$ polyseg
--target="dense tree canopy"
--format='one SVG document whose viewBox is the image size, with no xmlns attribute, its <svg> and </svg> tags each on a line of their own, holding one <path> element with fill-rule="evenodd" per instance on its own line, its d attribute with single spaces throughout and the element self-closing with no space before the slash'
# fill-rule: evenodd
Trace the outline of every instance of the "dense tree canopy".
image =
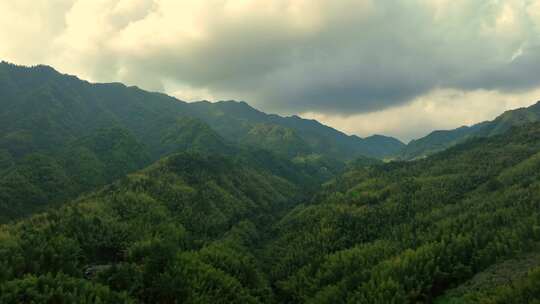
<svg viewBox="0 0 540 304">
<path fill-rule="evenodd" d="M 537 103 L 528 107 L 511 110 L 505 112 L 491 121 L 486 121 L 470 126 L 464 126 L 451 130 L 440 130 L 434 131 L 424 137 L 413 140 L 406 145 L 397 155 L 401 159 L 412 159 L 421 158 L 444 150 L 452 146 L 474 137 L 488 137 L 501 134 L 509 130 L 510 128 L 540 121 L 540 100 Z"/>
<path fill-rule="evenodd" d="M 343 153 L 361 151 L 356 143 L 313 121 L 268 115 L 236 102 L 185 104 L 164 95 L 146 92 L 118 84 L 89 84 L 42 66 L 31 69 L 0 65 L 0 103 L 5 110 L 0 112 L 0 223 L 0 291 L 0 303 L 438 303 L 540 303 L 540 124 L 527 124 L 484 138 L 472 138 L 445 151 L 420 160 L 388 163 L 364 157 L 345 163 Z M 371 153 L 383 153 L 373 145 Z"/>
<path fill-rule="evenodd" d="M 190 152 L 171 155 L 144 169 L 62 207 L 0 228 L 0 283 L 4 303 L 77 299 L 81 301 L 168 303 L 412 303 L 422 302 L 455 303 L 524 303 L 539 299 L 538 284 L 540 221 L 538 202 L 540 195 L 540 125 L 530 125 L 501 136 L 473 140 L 427 159 L 411 162 L 376 163 L 360 161 L 349 166 L 346 172 L 327 183 L 311 197 L 314 188 L 308 185 L 324 181 L 324 176 L 309 182 L 309 164 L 325 164 L 320 160 L 298 159 L 290 163 L 278 157 L 246 150 L 233 156 L 220 156 Z M 481 289 L 478 280 L 495 272 L 499 283 Z M 60 175 L 47 185 L 62 187 L 71 180 Z M 528 263 L 519 262 L 525 254 Z M 45 170 L 56 170 L 52 164 Z"/>
</svg>

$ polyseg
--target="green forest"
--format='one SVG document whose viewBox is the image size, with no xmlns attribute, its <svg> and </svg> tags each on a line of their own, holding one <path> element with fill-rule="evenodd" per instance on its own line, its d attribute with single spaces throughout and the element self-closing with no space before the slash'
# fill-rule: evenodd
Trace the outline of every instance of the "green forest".
<svg viewBox="0 0 540 304">
<path fill-rule="evenodd" d="M 241 102 L 199 103 L 187 104 L 168 96 L 118 84 L 92 84 L 43 66 L 29 68 L 3 63 L 0 67 L 0 105 L 7 110 L 0 112 L 0 303 L 436 303 L 540 303 L 540 122 L 512 123 L 496 132 L 467 136 L 439 152 L 403 161 L 407 146 L 390 137 L 353 138 L 312 120 L 264 114 Z"/>
</svg>

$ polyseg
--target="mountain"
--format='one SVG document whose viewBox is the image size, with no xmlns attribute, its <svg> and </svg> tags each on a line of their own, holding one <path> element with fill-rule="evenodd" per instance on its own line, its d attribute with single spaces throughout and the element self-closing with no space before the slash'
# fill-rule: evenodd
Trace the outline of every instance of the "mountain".
<svg viewBox="0 0 540 304">
<path fill-rule="evenodd" d="M 490 273 L 490 269 L 507 260 L 509 265 L 517 265 L 513 260 L 524 254 L 538 258 L 540 234 L 540 211 L 537 206 L 540 195 L 540 123 L 512 130 L 502 135 L 474 139 L 422 160 L 406 162 L 393 162 L 369 167 L 353 168 L 325 185 L 309 203 L 297 206 L 277 222 L 272 233 L 275 237 L 266 243 L 266 261 L 269 265 L 270 278 L 279 303 L 434 303 L 530 303 L 540 298 L 538 291 L 538 271 L 539 259 L 522 266 L 499 271 L 498 280 L 477 297 L 462 298 L 460 293 L 451 292 L 453 288 L 474 280 L 475 275 Z M 513 278 L 521 278 L 519 284 L 513 285 L 506 284 Z M 536 269 L 528 278 L 523 268 Z M 467 289 L 469 296 L 477 289 Z"/>
<path fill-rule="evenodd" d="M 261 147 L 265 149 L 274 151 L 282 155 L 292 157 L 311 154 L 311 151 L 308 144 L 290 128 L 283 127 L 279 125 L 267 124 L 255 124 L 244 137 L 240 139 L 240 142 L 246 145 L 257 147 Z"/>
<path fill-rule="evenodd" d="M 247 137 L 260 133 L 264 128 L 277 130 L 277 125 L 282 132 L 288 132 L 288 137 L 281 142 L 274 138 L 272 145 L 276 147 L 276 151 L 282 150 L 286 147 L 290 147 L 292 137 L 296 137 L 295 145 L 305 147 L 298 152 L 304 154 L 309 151 L 313 153 L 344 160 L 351 160 L 357 157 L 362 156 L 381 158 L 395 154 L 405 145 L 395 138 L 380 136 L 373 136 L 363 139 L 357 136 L 349 136 L 314 120 L 304 119 L 297 116 L 283 117 L 272 114 L 266 114 L 251 107 L 246 102 L 224 101 L 213 103 L 203 101 L 188 104 L 193 110 L 193 115 L 208 123 L 212 128 L 216 130 L 225 138 L 242 141 Z"/>
<path fill-rule="evenodd" d="M 56 149 L 54 153 L 43 151 L 28 153 L 21 157 L 14 159 L 8 150 L 0 150 L 0 156 L 3 160 L 0 169 L 0 223 L 25 216 L 60 204 L 82 193 L 111 182 L 150 163 L 149 151 L 127 131 L 119 128 L 99 129 L 89 135 L 71 141 L 64 146 Z"/>
<path fill-rule="evenodd" d="M 263 113 L 242 102 L 186 103 L 163 94 L 149 92 L 117 83 L 93 84 L 68 75 L 64 75 L 47 66 L 23 67 L 2 62 L 0 66 L 0 183 L 0 222 L 24 216 L 59 204 L 137 170 L 169 154 L 184 151 L 194 151 L 226 155 L 241 154 L 243 150 L 258 150 L 264 159 L 272 158 L 265 151 L 277 154 L 272 160 L 285 164 L 283 158 L 300 160 L 305 170 L 311 170 L 312 176 L 304 176 L 310 181 L 322 181 L 320 173 L 328 178 L 343 166 L 342 162 L 361 155 L 380 156 L 393 152 L 400 143 L 390 138 L 382 138 L 372 141 L 346 135 L 316 122 L 294 117 L 282 117 Z"/>
<path fill-rule="evenodd" d="M 29 301 L 44 302 L 56 302 L 64 300 L 115 303 L 169 303 L 181 298 L 184 302 L 202 303 L 256 303 L 271 297 L 271 290 L 260 265 L 250 250 L 259 244 L 275 219 L 304 198 L 303 185 L 292 182 L 285 177 L 272 174 L 246 156 L 240 159 L 189 152 L 171 155 L 102 189 L 63 207 L 23 221 L 17 225 L 0 227 L 0 303 L 13 303 Z"/>
<path fill-rule="evenodd" d="M 446 132 L 435 132 L 420 154 L 451 146 L 438 153 L 408 161 L 385 162 L 366 156 L 395 151 L 403 145 L 394 139 L 376 135 L 364 139 L 344 134 L 312 120 L 266 114 L 238 101 L 184 103 L 168 96 L 118 84 L 91 84 L 42 65 L 31 68 L 0 64 L 0 210 L 0 303 L 471 303 L 536 303 L 540 298 L 540 124 L 537 120 L 540 104 L 504 113 L 493 121 Z"/>
<path fill-rule="evenodd" d="M 381 135 L 377 135 L 372 135 L 365 138 L 364 137 L 364 141 L 366 148 L 370 150 L 373 155 L 384 156 L 379 158 L 390 157 L 395 155 L 406 146 L 400 141 L 392 137 Z"/>
<path fill-rule="evenodd" d="M 0 222 L 23 216 L 62 202 L 110 182 L 114 179 L 139 169 L 169 154 L 184 151 L 193 151 L 232 155 L 244 149 L 263 150 L 277 154 L 279 158 L 298 159 L 309 160 L 308 170 L 314 170 L 315 176 L 319 176 L 314 163 L 328 164 L 326 178 L 344 164 L 338 164 L 361 156 L 380 157 L 394 153 L 403 145 L 393 138 L 375 137 L 364 139 L 344 134 L 317 122 L 296 117 L 282 117 L 263 113 L 242 102 L 231 101 L 212 103 L 206 102 L 186 103 L 164 94 L 147 92 L 135 87 L 128 87 L 119 83 L 93 84 L 68 75 L 61 74 L 49 66 L 24 67 L 2 62 L 0 68 L 0 186 L 5 192 L 0 195 Z M 113 145 L 114 140 L 124 142 L 124 146 Z M 90 138 L 95 137 L 92 147 L 88 147 Z M 101 147 L 99 141 L 105 142 Z"/>
<path fill-rule="evenodd" d="M 1 63 L 0 68 L 0 159 L 0 222 L 24 216 L 62 203 L 83 193 L 104 185 L 131 172 L 140 169 L 163 156 L 178 151 L 188 150 L 213 152 L 227 151 L 228 147 L 223 139 L 203 122 L 195 118 L 184 115 L 180 108 L 184 104 L 166 95 L 146 92 L 136 88 L 128 88 L 121 84 L 91 84 L 72 76 L 63 75 L 48 66 L 38 66 L 30 68 Z"/>
<path fill-rule="evenodd" d="M 316 162 L 305 157 L 290 161 L 265 150 L 267 154 L 247 150 L 227 156 L 196 152 L 174 153 L 145 168 L 60 207 L 0 228 L 0 303 L 37 302 L 172 303 L 180 299 L 185 303 L 434 303 L 527 303 L 537 299 L 540 229 L 540 210 L 537 205 L 540 194 L 540 123 L 513 128 L 504 134 L 470 140 L 422 160 L 384 163 L 375 161 L 363 166 L 362 159 L 313 193 L 304 183 L 310 174 L 302 165 Z M 486 275 L 496 277 L 497 281 L 483 289 Z M 516 284 L 501 284 L 509 280 L 515 280 Z"/>
<path fill-rule="evenodd" d="M 229 157 L 189 152 L 169 155 L 143 170 L 129 175 L 110 185 L 62 207 L 9 226 L 0 226 L 0 252 L 10 256 L 9 261 L 0 257 L 0 303 L 14 303 L 31 299 L 38 302 L 64 299 L 127 303 L 134 301 L 163 303 L 175 298 L 183 298 L 198 302 L 220 302 L 226 295 L 226 302 L 255 303 L 271 297 L 270 288 L 261 268 L 251 250 L 266 236 L 268 228 L 279 216 L 305 199 L 312 179 L 325 174 L 332 166 L 320 159 L 296 159 L 293 163 L 265 151 L 242 150 Z M 170 283 L 184 288 L 162 289 L 167 276 L 183 280 Z M 121 286 L 141 286 L 139 292 L 129 295 L 120 290 Z M 91 148 L 101 141 L 85 137 L 84 146 Z M 128 253 L 134 260 L 122 262 Z M 311 164 L 321 162 L 310 170 Z M 117 277 L 112 282 L 109 274 Z M 117 271 L 124 273 L 117 276 Z M 111 283 L 117 287 L 107 286 Z"/>
<path fill-rule="evenodd" d="M 399 158 L 404 159 L 410 159 L 421 158 L 426 156 L 443 150 L 449 147 L 473 137 L 483 137 L 496 135 L 505 132 L 512 127 L 516 126 L 520 126 L 528 123 L 540 121 L 540 101 L 529 107 L 506 111 L 495 119 L 491 121 L 487 121 L 469 127 L 465 126 L 452 130 L 439 131 L 435 131 L 424 137 L 410 142 L 399 154 Z"/>
<path fill-rule="evenodd" d="M 193 119 L 198 119 L 206 124 L 226 141 L 235 144 L 244 142 L 280 153 L 318 154 L 342 160 L 351 160 L 359 156 L 382 158 L 395 153 L 404 145 L 396 139 L 379 136 L 363 139 L 356 136 L 349 136 L 312 120 L 266 114 L 251 107 L 245 102 L 226 101 L 214 103 L 206 102 L 186 103 L 163 94 L 146 92 L 135 87 L 127 87 L 118 83 L 92 84 L 72 76 L 60 74 L 49 66 L 22 67 L 2 62 L 0 66 L 0 105 L 5 109 L 0 115 L 0 146 L 7 146 L 11 154 L 17 156 L 39 149 L 46 149 L 63 144 L 68 140 L 88 133 L 95 129 L 116 126 L 129 130 L 136 138 L 147 146 L 154 160 L 181 147 L 186 143 L 171 146 L 171 128 L 180 120 L 191 119 L 180 124 L 198 123 Z M 270 141 L 256 137 L 269 135 L 261 131 L 265 129 L 288 133 L 286 137 L 271 135 Z M 288 151 L 290 145 L 302 147 L 299 151 Z M 214 145 L 221 145 L 216 138 L 203 138 L 214 141 Z M 195 127 L 189 127 L 196 132 L 205 132 Z"/>
<path fill-rule="evenodd" d="M 1 63 L 0 68 L 0 104 L 4 110 L 0 113 L 0 148 L 7 150 L 15 159 L 36 151 L 54 151 L 79 137 L 91 134 L 97 129 L 114 127 L 125 129 L 148 148 L 153 160 L 191 144 L 181 140 L 206 139 L 203 147 L 215 147 L 224 145 L 220 136 L 204 134 L 211 130 L 204 124 L 186 115 L 186 104 L 166 95 L 146 92 L 137 88 L 115 83 L 107 84 L 93 84 L 80 80 L 73 76 L 62 75 L 50 67 L 40 66 L 30 68 Z M 194 134 L 182 134 L 174 133 L 181 129 Z M 179 137 L 174 139 L 171 135 Z"/>
</svg>

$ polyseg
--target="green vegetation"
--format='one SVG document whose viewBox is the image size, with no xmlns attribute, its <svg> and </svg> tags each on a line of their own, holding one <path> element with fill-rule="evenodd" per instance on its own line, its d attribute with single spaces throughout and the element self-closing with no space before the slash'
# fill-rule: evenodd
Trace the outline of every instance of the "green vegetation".
<svg viewBox="0 0 540 304">
<path fill-rule="evenodd" d="M 461 283 L 495 263 L 521 252 L 534 251 L 539 237 L 539 216 L 537 202 L 540 194 L 539 173 L 540 125 L 534 125 L 502 136 L 468 142 L 425 160 L 405 163 L 392 163 L 348 172 L 327 185 L 312 204 L 298 206 L 279 222 L 277 228 L 280 236 L 268 245 L 276 257 L 272 262 L 272 280 L 276 282 L 276 292 L 284 302 L 333 303 L 345 302 L 358 303 L 405 303 L 430 302 L 446 290 Z"/>
<path fill-rule="evenodd" d="M 290 157 L 309 155 L 311 152 L 307 143 L 301 138 L 291 129 L 276 125 L 262 124 L 258 124 L 253 127 L 241 141 L 243 143 L 247 145 L 264 148 L 285 156 Z"/>
<path fill-rule="evenodd" d="M 135 87 L 127 87 L 118 83 L 92 84 L 71 76 L 61 74 L 47 66 L 23 67 L 1 62 L 0 68 L 0 191 L 0 223 L 15 219 L 58 205 L 143 167 L 165 156 L 182 151 L 193 151 L 231 156 L 247 150 L 260 150 L 262 160 L 285 158 L 278 161 L 282 164 L 294 158 L 319 157 L 332 166 L 317 167 L 314 163 L 303 169 L 314 171 L 302 176 L 312 181 L 331 177 L 343 166 L 342 162 L 364 155 L 379 157 L 395 153 L 403 144 L 394 139 L 381 137 L 364 139 L 346 135 L 316 122 L 295 117 L 283 117 L 262 113 L 242 102 L 186 103 L 163 94 L 146 92 Z M 278 170 L 293 170 L 280 165 Z M 278 155 L 270 157 L 267 151 Z M 266 164 L 266 168 L 277 166 Z"/>
<path fill-rule="evenodd" d="M 124 129 L 99 129 L 93 134 L 76 140 L 53 152 L 39 152 L 29 153 L 19 159 L 13 160 L 9 152 L 3 152 L 4 169 L 0 171 L 0 222 L 5 221 L 27 215 L 61 203 L 82 193 L 111 182 L 137 169 L 149 164 L 150 158 L 145 147 L 139 143 Z"/>
<path fill-rule="evenodd" d="M 405 145 L 395 138 L 381 136 L 373 136 L 362 139 L 356 136 L 348 136 L 332 128 L 321 124 L 314 120 L 303 119 L 297 116 L 283 117 L 276 115 L 268 115 L 253 108 L 244 102 L 224 101 L 213 103 L 203 101 L 190 104 L 191 114 L 207 123 L 223 137 L 235 142 L 239 140 L 257 144 L 261 143 L 275 152 L 292 151 L 303 153 L 314 153 L 341 160 L 351 160 L 361 156 L 380 158 L 397 154 Z M 258 135 L 271 135 L 273 139 L 253 138 Z M 305 145 L 304 149 L 300 145 Z"/>
<path fill-rule="evenodd" d="M 455 303 L 530 303 L 540 298 L 540 294 L 523 295 L 519 295 L 523 290 L 529 288 L 524 285 L 530 285 L 530 287 L 539 286 L 538 278 L 535 278 L 540 268 L 540 251 L 534 249 L 532 252 L 518 255 L 514 258 L 508 259 L 491 266 L 485 270 L 477 274 L 471 279 L 458 287 L 449 291 L 443 296 L 436 300 L 436 304 Z M 530 296 L 527 300 L 523 300 L 523 296 Z"/>
<path fill-rule="evenodd" d="M 22 279 L 11 281 L 0 287 L 0 303 L 57 303 L 61 304 L 78 303 L 88 304 L 95 303 L 134 303 L 123 293 L 113 292 L 105 286 L 89 282 L 83 279 L 78 279 L 62 274 L 53 275 L 47 274 L 38 277 L 31 275 L 26 276 Z"/>
<path fill-rule="evenodd" d="M 540 193 L 540 124 L 514 129 L 505 135 L 471 141 L 424 160 L 409 162 L 351 164 L 346 172 L 329 182 L 314 196 L 302 189 L 314 189 L 304 184 L 305 164 L 323 163 L 320 157 L 299 158 L 282 166 L 267 166 L 284 160 L 269 153 L 267 158 L 248 150 L 228 156 L 194 153 L 175 154 L 63 207 L 2 228 L 0 232 L 0 285 L 8 303 L 16 303 L 23 294 L 66 299 L 70 297 L 99 297 L 101 301 L 168 303 L 179 301 L 187 303 L 411 303 L 436 301 L 440 303 L 522 303 L 538 300 L 538 242 L 540 238 L 540 211 L 537 204 Z M 497 278 L 495 287 L 480 288 L 483 274 L 492 272 L 496 269 L 494 277 L 506 277 L 514 283 L 506 284 L 505 279 Z M 59 286 L 60 294 L 41 291 L 48 285 Z"/>
<path fill-rule="evenodd" d="M 413 140 L 399 152 L 398 157 L 401 159 L 408 160 L 422 158 L 441 151 L 474 137 L 487 137 L 501 134 L 509 130 L 510 128 L 540 121 L 540 101 L 529 107 L 512 110 L 505 112 L 492 121 L 482 122 L 469 127 L 465 126 L 453 130 L 441 131 L 435 131 L 424 137 L 416 140 Z"/>
<path fill-rule="evenodd" d="M 214 103 L 204 102 L 186 103 L 162 94 L 146 92 L 135 87 L 127 87 L 119 83 L 101 84 L 91 84 L 75 77 L 61 74 L 46 65 L 29 68 L 0 62 L 0 105 L 3 110 L 0 114 L 0 149 L 6 148 L 15 157 L 32 151 L 52 148 L 100 128 L 120 127 L 130 131 L 139 141 L 148 147 L 153 159 L 178 150 L 192 143 L 193 138 L 211 140 L 216 145 L 216 139 L 204 133 L 208 127 L 199 125 L 202 121 L 228 142 L 238 143 L 244 140 L 257 145 L 261 140 L 261 146 L 274 152 L 282 152 L 291 142 L 278 133 L 287 133 L 286 137 L 294 137 L 296 144 L 308 145 L 295 152 L 303 154 L 313 153 L 342 160 L 349 160 L 361 156 L 382 158 L 397 153 L 404 145 L 394 138 L 375 136 L 364 139 L 354 136 L 349 136 L 312 120 L 266 114 L 251 107 L 244 102 L 225 101 Z M 272 131 L 274 138 L 270 141 L 255 137 Z M 179 129 L 190 134 L 175 135 Z M 287 140 L 275 142 L 280 137 Z"/>
<path fill-rule="evenodd" d="M 17 303 L 25 293 L 40 295 L 43 284 L 57 286 L 61 291 L 42 297 L 97 297 L 111 304 L 126 293 L 130 299 L 149 303 L 171 302 L 175 299 L 183 299 L 187 302 L 208 303 L 255 303 L 262 299 L 271 299 L 271 290 L 260 264 L 248 248 L 256 248 L 264 237 L 270 223 L 293 203 L 302 199 L 301 189 L 285 179 L 245 165 L 243 161 L 189 153 L 170 156 L 142 171 L 133 174 L 77 202 L 4 228 L 0 232 L 0 280 L 6 303 Z M 107 265 L 88 278 L 84 273 L 94 265 Z"/>
<path fill-rule="evenodd" d="M 505 132 L 466 140 L 440 153 L 414 161 L 384 162 L 362 156 L 344 163 L 340 155 L 353 145 L 332 135 L 335 130 L 296 117 L 286 118 L 263 114 L 242 103 L 233 102 L 184 104 L 161 94 L 149 93 L 117 84 L 93 85 L 62 75 L 47 67 L 26 68 L 3 66 L 0 70 L 0 101 L 6 109 L 0 115 L 11 123 L 0 122 L 0 222 L 0 303 L 449 303 L 540 303 L 540 123 L 524 124 Z M 380 140 L 379 135 L 360 141 Z"/>
</svg>

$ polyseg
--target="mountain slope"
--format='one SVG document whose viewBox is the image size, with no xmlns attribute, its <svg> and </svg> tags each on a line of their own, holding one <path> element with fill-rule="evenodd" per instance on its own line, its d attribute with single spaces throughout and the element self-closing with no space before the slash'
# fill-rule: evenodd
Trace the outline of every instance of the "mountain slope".
<svg viewBox="0 0 540 304">
<path fill-rule="evenodd" d="M 30 68 L 0 63 L 0 171 L 0 222 L 24 216 L 64 202 L 84 192 L 92 190 L 126 174 L 137 170 L 162 157 L 175 152 L 194 151 L 232 155 L 242 150 L 234 145 L 235 141 L 222 137 L 207 124 L 196 116 L 190 105 L 163 94 L 145 92 L 137 88 L 114 83 L 108 84 L 92 84 L 72 76 L 63 75 L 48 66 L 38 66 Z M 313 153 L 298 136 L 291 136 L 287 139 L 256 131 L 258 124 L 254 124 L 242 137 L 255 149 L 264 149 L 280 153 L 298 141 L 298 149 L 285 153 L 287 157 Z M 293 130 L 283 128 L 284 133 L 295 134 Z M 316 173 L 309 181 L 320 180 Z M 326 172 L 327 177 L 340 164 Z M 225 120 L 226 124 L 235 119 L 231 116 Z M 270 125 L 270 129 L 282 128 L 277 125 Z"/>
<path fill-rule="evenodd" d="M 453 130 L 439 131 L 435 131 L 424 137 L 410 142 L 399 154 L 401 159 L 411 159 L 420 158 L 443 150 L 458 143 L 462 142 L 472 137 L 485 137 L 492 136 L 503 133 L 512 127 L 516 126 L 520 126 L 528 123 L 540 121 L 540 101 L 529 107 L 507 111 L 493 120 L 480 123 L 469 127 L 465 126 Z"/>
<path fill-rule="evenodd" d="M 106 303 L 122 300 L 146 303 L 166 303 L 181 299 L 187 303 L 430 303 L 446 292 L 507 259 L 509 264 L 517 254 L 536 254 L 540 238 L 540 124 L 531 124 L 488 138 L 474 139 L 422 160 L 408 162 L 374 163 L 368 166 L 356 165 L 324 186 L 313 199 L 307 199 L 302 177 L 289 176 L 294 172 L 303 172 L 300 160 L 294 163 L 281 162 L 247 151 L 227 157 L 195 153 L 173 154 L 136 173 L 61 208 L 0 228 L 0 302 L 15 303 L 38 296 L 76 299 L 101 296 Z M 538 279 L 536 272 L 524 277 L 519 266 L 520 285 L 514 289 L 498 286 L 497 299 L 540 299 L 528 292 Z"/>
<path fill-rule="evenodd" d="M 0 204 L 0 222 L 24 216 L 51 206 L 60 204 L 86 191 L 90 191 L 147 165 L 152 161 L 172 152 L 185 150 L 208 151 L 227 150 L 224 140 L 200 120 L 183 115 L 180 107 L 184 104 L 165 95 L 145 92 L 136 88 L 128 88 L 120 84 L 91 84 L 72 76 L 62 75 L 50 67 L 40 66 L 29 68 L 2 63 L 0 67 L 0 107 L 0 157 L 3 161 L 0 167 L 0 186 L 2 190 Z"/>
<path fill-rule="evenodd" d="M 255 124 L 249 131 L 240 141 L 243 144 L 270 150 L 282 155 L 293 157 L 311 154 L 311 150 L 306 142 L 291 129 L 277 125 L 267 124 Z"/>
<path fill-rule="evenodd" d="M 261 112 L 251 107 L 246 102 L 224 101 L 213 103 L 203 101 L 190 104 L 193 110 L 194 115 L 206 122 L 226 138 L 234 139 L 241 138 L 253 131 L 254 128 L 260 128 L 260 124 L 278 126 L 289 129 L 302 140 L 295 143 L 299 145 L 306 144 L 311 152 L 339 159 L 350 160 L 360 156 L 366 156 L 380 158 L 396 154 L 405 145 L 397 139 L 383 136 L 373 136 L 363 139 L 357 136 L 349 136 L 314 120 L 304 119 L 297 116 L 285 117 Z"/>
<path fill-rule="evenodd" d="M 1 92 L 0 101 L 3 110 L 0 115 L 0 147 L 6 149 L 16 158 L 31 152 L 46 150 L 50 151 L 62 146 L 76 138 L 91 134 L 95 129 L 117 127 L 126 129 L 139 141 L 147 146 L 154 160 L 165 154 L 175 151 L 176 147 L 170 145 L 171 140 L 170 136 L 166 138 L 167 142 L 163 144 L 163 139 L 169 129 L 184 119 L 189 120 L 183 124 L 196 123 L 192 118 L 186 118 L 183 109 L 185 104 L 163 94 L 149 93 L 133 87 L 129 88 L 121 84 L 90 84 L 75 77 L 60 74 L 50 67 L 42 66 L 28 68 L 2 63 L 0 67 L 1 78 L 8 89 Z M 196 132 L 206 132 L 193 127 Z M 207 143 L 211 146 L 219 143 Z"/>
<path fill-rule="evenodd" d="M 537 206 L 540 195 L 540 123 L 518 129 L 502 135 L 470 141 L 423 160 L 408 162 L 398 162 L 351 170 L 326 185 L 313 203 L 298 206 L 279 221 L 275 227 L 275 239 L 267 243 L 267 263 L 279 302 L 314 303 L 428 303 L 448 289 L 464 282 L 491 265 L 508 258 L 519 252 L 536 252 L 540 234 L 540 211 Z"/>
<path fill-rule="evenodd" d="M 525 123 L 536 120 L 537 107 L 508 112 L 493 121 L 452 132 L 435 133 L 436 150 L 451 141 L 457 144 L 441 152 L 419 160 L 385 163 L 360 156 L 341 174 L 344 164 L 335 158 L 347 159 L 358 153 L 383 153 L 368 143 L 384 142 L 384 149 L 396 149 L 400 143 L 378 135 L 365 139 L 345 135 L 315 121 L 265 114 L 239 102 L 200 103 L 188 104 L 166 96 L 116 84 L 90 84 L 42 66 L 30 68 L 0 66 L 0 132 L 0 221 L 34 214 L 27 218 L 0 226 L 0 303 L 42 302 L 173 303 L 179 300 L 186 303 L 377 303 L 528 302 L 538 301 L 540 224 L 540 123 Z M 488 274 L 516 280 L 516 284 L 485 284 Z M 531 263 L 518 261 L 521 256 L 533 257 Z M 471 290 L 468 286 L 488 286 L 486 290 Z"/>
<path fill-rule="evenodd" d="M 115 303 L 115 298 L 124 297 L 126 301 L 153 303 L 167 303 L 179 299 L 187 303 L 267 303 L 271 296 L 270 288 L 253 254 L 248 248 L 255 248 L 267 226 L 283 211 L 287 210 L 303 195 L 300 187 L 283 178 L 230 158 L 190 153 L 172 155 L 156 163 L 72 204 L 11 226 L 0 227 L 0 303 L 36 300 L 38 295 L 52 301 L 70 296 L 74 302 L 82 301 L 84 297 L 102 296 L 109 303 Z M 72 287 L 57 289 L 51 298 L 46 298 L 46 293 L 37 291 L 42 285 L 65 286 L 69 282 L 85 282 L 84 292 L 74 293 Z"/>
<path fill-rule="evenodd" d="M 232 101 L 212 103 L 206 102 L 186 103 L 162 94 L 146 92 L 135 87 L 127 87 L 121 84 L 92 84 L 71 76 L 61 74 L 47 66 L 38 66 L 30 68 L 0 63 L 0 104 L 4 109 L 0 115 L 0 146 L 7 146 L 13 155 L 18 156 L 35 150 L 63 144 L 67 139 L 87 134 L 93 129 L 117 126 L 127 129 L 140 141 L 149 147 L 153 159 L 157 159 L 164 154 L 176 151 L 167 143 L 162 143 L 163 132 L 183 118 L 198 118 L 207 124 L 227 141 L 237 143 L 263 124 L 288 129 L 299 137 L 298 145 L 307 143 L 309 152 L 349 161 L 358 156 L 383 157 L 394 154 L 403 144 L 394 138 L 376 137 L 366 140 L 353 136 L 349 136 L 314 121 L 302 119 L 298 117 L 281 117 L 277 115 L 269 115 L 254 109 L 245 103 Z M 274 152 L 278 152 L 286 143 L 282 143 Z M 273 146 L 262 144 L 268 150 Z M 302 150 L 297 153 L 307 153 Z"/>
<path fill-rule="evenodd" d="M 9 160 L 4 160 L 5 165 L 0 170 L 0 223 L 34 213 L 59 204 L 80 194 L 111 182 L 131 172 L 148 165 L 150 161 L 149 153 L 145 146 L 140 143 L 126 130 L 117 128 L 110 129 L 99 129 L 94 133 L 77 139 L 56 150 L 53 154 L 42 150 L 30 153 L 14 160 L 6 149 L 2 154 Z"/>
<path fill-rule="evenodd" d="M 449 291 L 443 296 L 437 299 L 436 304 L 469 303 L 476 303 L 482 301 L 486 303 L 532 303 L 538 296 L 540 265 L 540 250 L 536 250 L 523 254 L 519 254 L 515 257 L 495 264 L 475 275 L 468 281 Z"/>
</svg>

